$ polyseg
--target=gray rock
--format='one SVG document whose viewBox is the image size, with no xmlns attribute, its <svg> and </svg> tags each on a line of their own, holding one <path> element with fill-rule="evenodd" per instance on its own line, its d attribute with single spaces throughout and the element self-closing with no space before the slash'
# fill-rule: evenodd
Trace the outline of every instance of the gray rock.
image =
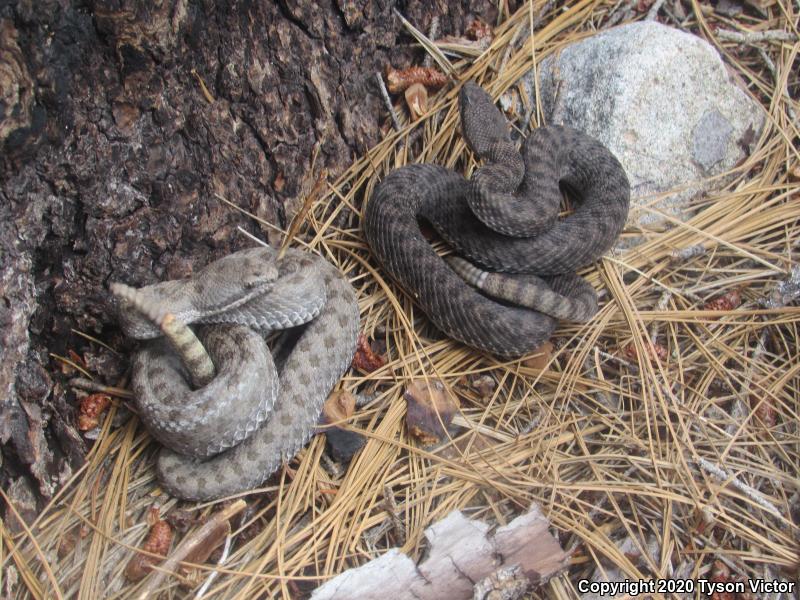
<svg viewBox="0 0 800 600">
<path fill-rule="evenodd" d="M 749 145 L 756 141 L 765 121 L 764 110 L 732 81 L 717 51 L 700 38 L 651 21 L 618 27 L 571 45 L 544 60 L 539 68 L 540 92 L 546 123 L 568 125 L 584 131 L 603 142 L 620 160 L 628 174 L 632 188 L 631 223 L 650 228 L 662 220 L 649 206 L 683 220 L 686 216 L 688 202 L 699 193 L 722 184 L 720 179 L 708 179 L 731 168 L 749 153 Z M 524 80 L 529 96 L 533 98 L 533 75 L 529 73 Z M 653 197 L 672 190 L 676 191 L 653 202 Z"/>
</svg>

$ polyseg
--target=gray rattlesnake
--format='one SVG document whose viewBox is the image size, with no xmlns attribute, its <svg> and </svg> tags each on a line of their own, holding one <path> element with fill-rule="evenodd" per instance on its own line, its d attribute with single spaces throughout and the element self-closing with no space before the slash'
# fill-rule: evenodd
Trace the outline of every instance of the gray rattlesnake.
<svg viewBox="0 0 800 600">
<path fill-rule="evenodd" d="M 469 181 L 447 168 L 424 164 L 407 165 L 388 174 L 376 188 L 364 211 L 363 230 L 370 247 L 385 269 L 409 291 L 438 328 L 452 337 L 474 347 L 507 357 L 521 356 L 540 346 L 555 330 L 556 318 L 589 319 L 597 309 L 595 291 L 573 272 L 599 258 L 617 239 L 628 217 L 630 186 L 623 168 L 610 151 L 593 138 L 570 128 L 553 126 L 535 129 L 526 140 L 522 154 L 515 148 L 508 131 L 508 123 L 484 90 L 470 81 L 463 86 L 458 99 L 464 137 L 474 153 L 486 163 Z M 418 218 L 427 220 L 468 261 L 450 258 L 452 269 L 432 248 L 419 231 Z M 580 202 L 572 214 L 558 220 L 561 184 Z M 464 278 L 487 293 L 508 302 L 498 302 L 466 284 Z"/>
<path fill-rule="evenodd" d="M 350 365 L 355 350 L 360 319 L 354 290 L 341 274 L 324 259 L 291 249 L 278 261 L 275 249 L 255 248 L 234 253 L 206 266 L 188 279 L 161 283 L 136 290 L 115 283 L 111 288 L 119 298 L 118 311 L 123 330 L 134 338 L 153 338 L 162 334 L 155 319 L 166 314 L 180 323 L 212 323 L 199 327 L 199 337 L 208 350 L 216 371 L 205 385 L 192 390 L 189 373 L 163 339 L 147 342 L 134 358 L 132 384 L 143 421 L 164 446 L 158 458 L 157 471 L 161 483 L 171 494 L 185 499 L 208 500 L 245 491 L 259 485 L 285 461 L 289 459 L 310 439 L 328 393 Z M 298 326 L 305 324 L 281 370 L 278 384 L 271 355 L 262 335 L 273 330 Z"/>
</svg>

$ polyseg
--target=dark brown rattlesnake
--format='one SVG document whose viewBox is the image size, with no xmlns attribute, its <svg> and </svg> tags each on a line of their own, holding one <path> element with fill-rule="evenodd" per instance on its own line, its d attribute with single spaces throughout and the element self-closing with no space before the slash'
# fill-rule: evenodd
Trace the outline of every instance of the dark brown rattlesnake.
<svg viewBox="0 0 800 600">
<path fill-rule="evenodd" d="M 599 142 L 571 128 L 552 126 L 534 130 L 527 139 L 522 155 L 513 145 L 506 120 L 485 91 L 474 83 L 465 83 L 459 97 L 463 134 L 472 151 L 487 164 L 476 171 L 470 181 L 443 166 L 412 164 L 389 173 L 376 188 L 365 209 L 363 228 L 368 242 L 385 269 L 409 291 L 432 320 L 446 334 L 476 348 L 509 357 L 520 356 L 538 347 L 553 333 L 557 318 L 588 319 L 596 312 L 596 297 L 592 288 L 572 272 L 597 259 L 616 241 L 627 219 L 630 189 L 624 170 L 616 158 Z M 451 269 L 420 233 L 418 219 L 427 219 L 460 254 L 487 271 L 456 258 Z M 580 203 L 572 214 L 557 220 L 561 196 L 559 185 L 566 187 Z M 488 293 L 521 306 L 495 301 L 466 284 L 459 273 Z"/>
<path fill-rule="evenodd" d="M 326 397 L 353 360 L 360 319 L 354 290 L 335 268 L 320 257 L 289 249 L 279 261 L 273 248 L 255 248 L 238 252 L 211 263 L 186 280 L 164 282 L 136 290 L 114 283 L 111 290 L 120 298 L 118 312 L 124 332 L 135 338 L 151 338 L 161 335 L 160 321 L 173 318 L 179 323 L 215 323 L 199 327 L 199 336 L 214 364 L 208 382 L 194 390 L 187 381 L 193 378 L 163 338 L 150 341 L 134 356 L 132 384 L 143 421 L 164 447 L 156 464 L 160 481 L 169 492 L 184 499 L 206 500 L 245 491 L 259 485 L 286 460 L 290 459 L 311 437 Z M 280 386 L 263 334 L 271 331 L 305 324 L 280 372 Z M 176 337 L 188 364 L 195 362 L 191 329 L 184 326 Z"/>
</svg>

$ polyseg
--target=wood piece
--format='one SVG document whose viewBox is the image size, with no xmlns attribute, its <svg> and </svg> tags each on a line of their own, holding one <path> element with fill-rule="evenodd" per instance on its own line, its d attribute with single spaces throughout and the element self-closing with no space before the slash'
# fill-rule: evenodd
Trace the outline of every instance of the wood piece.
<svg viewBox="0 0 800 600">
<path fill-rule="evenodd" d="M 497 597 L 513 598 L 523 586 L 520 575 L 524 576 L 530 586 L 540 585 L 566 567 L 568 556 L 548 530 L 550 524 L 542 515 L 538 506 L 534 504 L 529 511 L 492 533 L 488 524 L 468 519 L 459 511 L 454 511 L 424 531 L 430 547 L 429 556 L 417 567 L 411 559 L 396 548 L 362 566 L 348 570 L 322 585 L 313 592 L 310 600 L 342 600 L 354 598 L 365 600 L 432 600 L 444 598 L 455 600 L 492 597 L 489 593 L 507 588 L 509 595 Z M 473 582 L 479 582 L 477 592 Z"/>
</svg>

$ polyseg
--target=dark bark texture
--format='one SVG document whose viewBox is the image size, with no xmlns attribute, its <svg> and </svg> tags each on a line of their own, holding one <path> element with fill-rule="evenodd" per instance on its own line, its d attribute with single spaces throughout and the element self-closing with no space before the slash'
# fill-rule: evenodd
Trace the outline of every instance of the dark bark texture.
<svg viewBox="0 0 800 600">
<path fill-rule="evenodd" d="M 283 226 L 294 205 L 311 187 L 323 167 L 335 176 L 380 138 L 386 113 L 375 83 L 375 71 L 420 63 L 422 56 L 394 13 L 395 8 L 423 31 L 437 16 L 441 35 L 460 34 L 474 16 L 492 24 L 496 18 L 496 4 L 487 0 L 392 2 L 386 0 L 272 1 L 105 0 L 74 2 L 66 0 L 0 1 L 0 441 L 2 445 L 0 484 L 30 506 L 33 491 L 39 500 L 51 496 L 82 461 L 86 444 L 75 429 L 75 398 L 65 385 L 59 362 L 50 357 L 75 351 L 106 383 L 118 382 L 126 360 L 73 333 L 76 329 L 123 347 L 107 307 L 107 282 L 117 279 L 136 286 L 185 275 L 212 260 L 250 243 L 235 230 L 239 225 L 261 237 L 273 235 L 215 198 L 216 193 L 270 222 Z M 319 154 L 312 174 L 311 156 Z"/>
</svg>

